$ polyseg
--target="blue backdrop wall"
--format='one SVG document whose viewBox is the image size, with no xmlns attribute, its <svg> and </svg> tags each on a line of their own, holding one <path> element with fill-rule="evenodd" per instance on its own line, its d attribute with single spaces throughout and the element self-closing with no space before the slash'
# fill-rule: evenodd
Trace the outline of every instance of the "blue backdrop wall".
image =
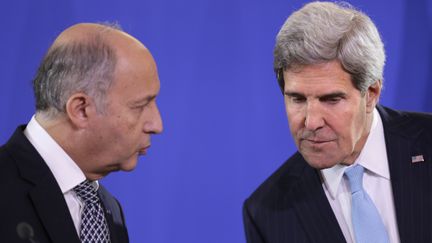
<svg viewBox="0 0 432 243">
<path fill-rule="evenodd" d="M 0 144 L 5 143 L 18 124 L 27 123 L 34 112 L 34 103 L 31 86 L 31 80 L 41 59 L 55 37 L 65 28 L 77 22 L 116 21 L 128 32 L 140 39 L 152 52 L 158 64 L 161 83 L 159 102 L 165 128 L 164 133 L 154 138 L 149 154 L 141 159 L 135 171 L 128 173 L 113 173 L 102 181 L 123 204 L 132 242 L 173 243 L 236 243 L 245 241 L 241 216 L 241 207 L 244 199 L 288 157 L 295 149 L 290 137 L 284 110 L 283 101 L 272 70 L 272 52 L 275 36 L 288 15 L 306 2 L 299 0 L 186 0 L 182 1 L 168 0 L 151 1 L 147 0 L 90 0 L 17 0 L 0 3 L 0 55 Z M 385 88 L 380 103 L 400 109 L 432 112 L 432 99 L 428 94 L 432 93 L 432 0 L 352 0 L 352 4 L 367 13 L 376 23 L 383 37 L 388 57 L 385 69 Z"/>
</svg>

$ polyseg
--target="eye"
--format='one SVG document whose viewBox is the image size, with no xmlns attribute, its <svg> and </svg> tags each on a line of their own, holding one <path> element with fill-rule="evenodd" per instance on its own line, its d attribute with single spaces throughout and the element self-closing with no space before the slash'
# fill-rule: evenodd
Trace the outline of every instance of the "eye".
<svg viewBox="0 0 432 243">
<path fill-rule="evenodd" d="M 324 97 L 320 100 L 323 102 L 330 104 L 336 104 L 340 102 L 343 98 L 344 97 L 336 96 L 333 96 L 329 97 Z"/>
<path fill-rule="evenodd" d="M 296 96 L 292 96 L 294 97 L 290 97 L 291 101 L 294 103 L 302 103 L 306 101 L 306 98 L 304 97 Z"/>
<path fill-rule="evenodd" d="M 133 107 L 134 110 L 141 111 L 149 104 L 147 103 L 139 105 Z"/>
<path fill-rule="evenodd" d="M 303 103 L 307 101 L 306 97 L 302 94 L 295 92 L 285 92 L 285 97 L 286 101 L 291 102 L 289 103 L 299 104 Z"/>
</svg>

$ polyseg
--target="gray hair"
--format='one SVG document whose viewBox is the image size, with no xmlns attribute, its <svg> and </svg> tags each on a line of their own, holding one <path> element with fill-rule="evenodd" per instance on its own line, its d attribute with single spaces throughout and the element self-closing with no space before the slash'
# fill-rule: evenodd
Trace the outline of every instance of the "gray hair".
<svg viewBox="0 0 432 243">
<path fill-rule="evenodd" d="M 354 9 L 348 3 L 314 2 L 308 4 L 288 17 L 288 18 L 278 33 L 274 50 L 274 69 L 280 86 L 283 92 L 284 87 L 283 72 L 284 71 L 304 66 L 328 62 L 334 60 L 338 60 L 346 72 L 350 74 L 354 87 L 364 93 L 367 88 L 379 80 L 383 81 L 383 71 L 385 60 L 385 56 L 384 47 L 377 29 L 371 19 L 363 13 Z"/>
<path fill-rule="evenodd" d="M 41 63 L 33 81 L 33 86 L 36 103 L 36 113 L 42 113 L 48 118 L 52 118 L 61 113 L 65 113 L 66 104 L 69 98 L 73 93 L 80 92 L 85 93 L 94 99 L 97 111 L 103 113 L 105 106 L 105 96 L 114 79 L 114 74 L 117 58 L 115 51 L 107 42 L 104 38 L 104 33 L 111 29 L 121 29 L 117 24 L 102 24 L 101 30 L 91 34 L 83 40 L 76 40 L 65 43 L 55 44 L 50 48 Z"/>
</svg>

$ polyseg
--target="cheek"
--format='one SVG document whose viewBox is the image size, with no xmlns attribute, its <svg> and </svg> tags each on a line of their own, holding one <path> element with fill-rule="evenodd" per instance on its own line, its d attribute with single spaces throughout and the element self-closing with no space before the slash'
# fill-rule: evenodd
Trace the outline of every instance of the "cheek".
<svg viewBox="0 0 432 243">
<path fill-rule="evenodd" d="M 104 136 L 110 140 L 114 147 L 121 147 L 127 145 L 128 145 L 128 140 L 130 139 L 132 126 L 131 126 L 129 121 L 124 116 L 118 115 L 114 117 L 113 118 L 113 119 L 105 121 L 107 125 L 104 130 L 105 135 Z"/>
<path fill-rule="evenodd" d="M 124 133 L 128 133 L 134 130 L 135 128 L 136 120 L 138 119 L 135 114 L 132 114 L 132 112 L 126 112 L 124 111 L 120 114 L 115 116 L 115 118 L 112 123 L 113 129 L 117 130 L 119 132 Z"/>
<path fill-rule="evenodd" d="M 340 141 L 339 145 L 343 147 L 347 147 L 347 149 L 352 150 L 357 142 L 360 138 L 363 130 L 364 118 L 354 113 L 348 111 L 343 113 L 337 118 L 335 120 L 335 128 L 337 128 L 336 132 L 338 135 Z M 358 107 L 357 110 L 358 112 Z"/>
<path fill-rule="evenodd" d="M 142 124 L 140 121 L 139 117 L 130 116 L 121 120 L 120 120 L 117 128 L 119 135 L 117 136 L 121 137 L 124 144 L 123 146 L 127 145 L 128 146 L 135 148 L 140 143 L 142 139 L 143 129 Z"/>
<path fill-rule="evenodd" d="M 299 141 L 299 137 L 302 132 L 302 128 L 304 127 L 304 119 L 301 115 L 300 112 L 294 112 L 288 113 L 287 111 L 288 121 L 289 127 L 291 135 L 294 139 L 297 145 Z"/>
</svg>

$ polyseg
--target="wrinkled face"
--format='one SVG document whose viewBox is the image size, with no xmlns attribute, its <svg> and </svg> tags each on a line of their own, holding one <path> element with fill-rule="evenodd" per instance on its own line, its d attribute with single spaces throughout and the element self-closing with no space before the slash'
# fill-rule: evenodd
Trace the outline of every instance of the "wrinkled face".
<svg viewBox="0 0 432 243">
<path fill-rule="evenodd" d="M 369 133 L 372 116 L 372 112 L 380 90 L 368 90 L 364 96 L 353 85 L 349 74 L 343 70 L 338 61 L 332 61 L 327 63 L 307 66 L 294 70 L 284 71 L 284 99 L 291 133 L 299 151 L 311 166 L 318 169 L 329 168 L 339 163 L 346 164 L 352 164 L 357 157 L 363 147 Z"/>
<path fill-rule="evenodd" d="M 145 155 L 151 144 L 151 135 L 162 132 L 162 123 L 156 100 L 160 87 L 156 66 L 153 59 L 149 53 L 144 51 L 139 52 L 135 51 L 133 54 L 129 53 L 128 58 L 120 58 L 117 63 L 114 82 L 107 94 L 107 102 L 105 110 L 103 114 L 99 114 L 92 121 L 92 134 L 91 134 L 93 157 L 98 161 L 93 161 L 87 174 L 95 174 L 101 177 L 112 171 L 119 170 L 129 171 L 135 168 L 139 155 Z"/>
</svg>

